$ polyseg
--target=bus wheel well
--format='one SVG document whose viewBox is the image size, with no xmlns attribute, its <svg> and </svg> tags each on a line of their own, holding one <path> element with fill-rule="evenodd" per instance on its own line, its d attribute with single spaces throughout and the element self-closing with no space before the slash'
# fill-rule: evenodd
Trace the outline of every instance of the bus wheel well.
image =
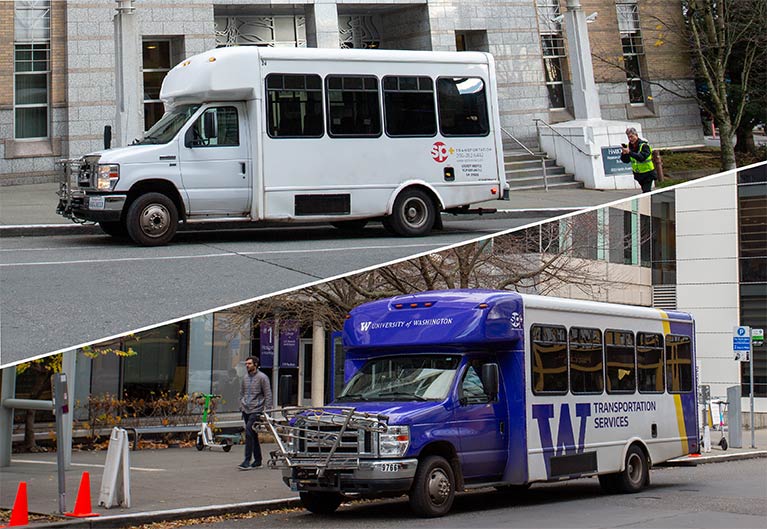
<svg viewBox="0 0 767 529">
<path fill-rule="evenodd" d="M 147 193 L 154 192 L 163 194 L 172 200 L 175 205 L 181 219 L 185 219 L 185 209 L 183 201 L 175 185 L 167 180 L 156 179 L 142 181 L 136 184 L 129 190 L 124 210 L 125 212 L 138 197 Z"/>
<path fill-rule="evenodd" d="M 440 199 L 432 189 L 424 185 L 418 184 L 412 184 L 400 190 L 399 194 L 409 190 L 417 189 L 427 194 L 431 199 L 437 211 L 442 211 L 442 205 Z"/>
<path fill-rule="evenodd" d="M 423 448 L 418 456 L 419 462 L 423 461 L 428 456 L 434 455 L 442 457 L 448 461 L 452 467 L 456 482 L 456 490 L 461 491 L 464 485 L 460 462 L 456 451 L 452 444 L 445 441 L 432 443 Z"/>
<path fill-rule="evenodd" d="M 647 446 L 642 442 L 637 440 L 632 443 L 629 447 L 635 446 L 639 448 L 643 453 L 646 459 L 648 465 L 648 469 L 652 467 L 652 461 Z"/>
</svg>

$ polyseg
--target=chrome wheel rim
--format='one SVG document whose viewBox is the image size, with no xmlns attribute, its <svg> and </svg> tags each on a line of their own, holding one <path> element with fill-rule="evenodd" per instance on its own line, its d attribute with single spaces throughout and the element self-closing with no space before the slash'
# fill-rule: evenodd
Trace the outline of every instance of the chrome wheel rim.
<svg viewBox="0 0 767 529">
<path fill-rule="evenodd" d="M 626 465 L 626 471 L 628 478 L 633 484 L 637 484 L 641 483 L 642 477 L 642 471 L 643 465 L 642 460 L 639 454 L 633 453 L 629 456 Z"/>
<path fill-rule="evenodd" d="M 146 235 L 153 238 L 160 237 L 166 233 L 170 226 L 171 216 L 169 210 L 161 204 L 157 203 L 153 203 L 145 207 L 141 213 L 139 221 L 142 232 Z"/>
<path fill-rule="evenodd" d="M 428 206 L 422 198 L 418 197 L 411 197 L 404 202 L 403 209 L 403 214 L 404 220 L 411 228 L 420 228 L 424 226 L 428 219 Z"/>
<path fill-rule="evenodd" d="M 427 485 L 429 495 L 431 502 L 435 505 L 441 505 L 445 503 L 449 497 L 452 487 L 451 483 L 449 478 L 443 469 L 437 468 L 431 472 Z"/>
</svg>

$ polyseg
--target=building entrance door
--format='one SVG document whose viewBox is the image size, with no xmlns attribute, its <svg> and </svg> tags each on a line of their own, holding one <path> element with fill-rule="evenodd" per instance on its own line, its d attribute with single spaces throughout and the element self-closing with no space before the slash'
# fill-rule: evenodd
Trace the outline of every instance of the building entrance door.
<svg viewBox="0 0 767 529">
<path fill-rule="evenodd" d="M 300 406 L 311 406 L 312 400 L 311 386 L 312 370 L 312 350 L 313 348 L 311 339 L 301 339 L 299 346 L 299 361 L 298 384 L 298 401 Z"/>
</svg>

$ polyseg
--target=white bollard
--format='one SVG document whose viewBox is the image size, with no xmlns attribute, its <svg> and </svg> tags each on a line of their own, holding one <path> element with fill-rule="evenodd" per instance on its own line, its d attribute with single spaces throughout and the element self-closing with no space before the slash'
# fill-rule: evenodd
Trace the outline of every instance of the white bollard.
<svg viewBox="0 0 767 529">
<path fill-rule="evenodd" d="M 711 439 L 710 428 L 707 424 L 704 428 L 703 441 L 703 452 L 707 453 L 711 451 Z"/>
</svg>

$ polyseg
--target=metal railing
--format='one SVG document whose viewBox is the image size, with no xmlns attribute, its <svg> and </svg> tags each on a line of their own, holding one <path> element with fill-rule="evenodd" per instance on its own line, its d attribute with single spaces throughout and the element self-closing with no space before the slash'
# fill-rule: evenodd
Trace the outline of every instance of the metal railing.
<svg viewBox="0 0 767 529">
<path fill-rule="evenodd" d="M 529 154 L 537 158 L 540 158 L 542 169 L 543 175 L 544 189 L 548 192 L 547 170 L 546 163 L 546 154 L 537 154 L 532 151 L 506 129 L 501 126 L 501 131 L 518 144 L 525 151 Z M 505 173 L 505 166 L 504 171 Z"/>
<path fill-rule="evenodd" d="M 544 120 L 539 118 L 533 118 L 533 120 L 536 124 L 536 128 L 540 143 L 540 133 L 539 124 L 542 124 L 553 132 L 558 136 L 564 140 L 578 151 L 584 155 L 590 158 L 598 158 L 600 155 L 593 155 L 588 153 L 583 150 L 569 139 L 563 135 Z"/>
</svg>

